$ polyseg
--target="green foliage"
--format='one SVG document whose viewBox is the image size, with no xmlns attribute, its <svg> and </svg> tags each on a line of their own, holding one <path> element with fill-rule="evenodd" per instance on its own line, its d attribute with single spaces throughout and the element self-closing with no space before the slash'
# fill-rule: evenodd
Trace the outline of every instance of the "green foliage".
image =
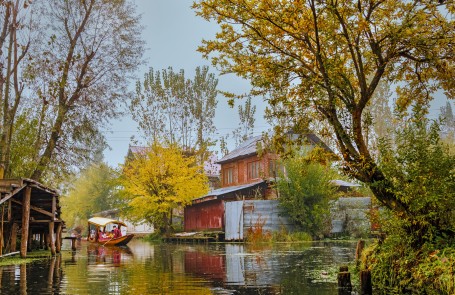
<svg viewBox="0 0 455 295">
<path fill-rule="evenodd" d="M 87 219 L 94 213 L 115 208 L 118 204 L 117 187 L 117 172 L 104 163 L 96 163 L 82 171 L 75 177 L 67 195 L 61 197 L 62 207 L 62 214 L 68 228 L 80 227 L 86 229 Z"/>
<path fill-rule="evenodd" d="M 412 118 L 406 121 L 402 129 L 396 131 L 395 143 L 382 144 L 380 158 L 381 168 L 391 181 L 393 186 L 388 188 L 408 207 L 407 213 L 400 213 L 384 210 L 381 217 L 381 229 L 385 237 L 383 241 L 378 242 L 367 251 L 363 260 L 364 267 L 371 268 L 375 287 L 390 293 L 397 293 L 414 292 L 426 294 L 453 294 L 455 290 L 454 283 L 455 241 L 454 237 L 455 229 L 454 217 L 455 199 L 455 156 L 439 138 L 439 126 L 425 118 L 419 108 L 415 108 Z"/>
<path fill-rule="evenodd" d="M 400 218 L 389 216 L 388 221 L 384 224 L 387 228 L 387 236 L 384 241 L 375 243 L 365 250 L 362 259 L 362 268 L 371 268 L 373 283 L 376 289 L 381 290 L 388 294 L 402 294 L 406 293 L 425 294 L 454 294 L 455 290 L 454 282 L 455 278 L 454 274 L 455 260 L 455 247 L 447 243 L 447 239 L 440 237 L 435 243 L 427 243 L 418 249 L 412 246 L 413 238 L 405 229 L 405 224 Z"/>
<path fill-rule="evenodd" d="M 28 111 L 18 116 L 14 127 L 11 145 L 11 156 L 9 168 L 7 175 L 12 178 L 30 177 L 35 168 L 39 150 L 37 150 L 36 142 L 38 134 L 38 131 L 36 127 L 39 124 L 37 119 L 27 120 L 31 117 Z"/>
<path fill-rule="evenodd" d="M 204 195 L 208 190 L 208 180 L 203 171 L 202 167 L 198 165 L 195 157 L 184 155 L 183 151 L 175 145 L 165 146 L 155 142 L 148 149 L 144 155 L 136 154 L 134 158 L 125 163 L 120 180 L 122 187 L 122 195 L 127 205 L 126 209 L 126 213 L 130 220 L 135 221 L 146 221 L 152 224 L 163 233 L 169 233 L 172 219 L 172 211 L 177 208 L 189 204 L 192 199 Z"/>
<path fill-rule="evenodd" d="M 380 160 L 381 168 L 391 182 L 389 189 L 408 208 L 407 212 L 399 215 L 402 220 L 407 223 L 402 225 L 407 228 L 413 239 L 412 243 L 418 245 L 428 242 L 433 242 L 444 233 L 455 233 L 454 213 L 455 203 L 455 154 L 449 152 L 447 145 L 441 142 L 439 135 L 439 126 L 435 123 L 430 124 L 429 120 L 425 118 L 420 109 L 416 109 L 414 117 L 407 121 L 402 130 L 397 130 L 394 144 L 382 144 Z"/>
<path fill-rule="evenodd" d="M 326 166 L 310 161 L 304 157 L 296 157 L 285 160 L 284 164 L 286 171 L 286 177 L 281 177 L 277 184 L 279 192 L 279 200 L 281 205 L 289 214 L 294 221 L 301 227 L 302 231 L 309 233 L 312 237 L 319 237 L 326 233 L 329 213 L 329 200 L 335 193 L 335 188 L 330 182 L 334 173 Z"/>
</svg>

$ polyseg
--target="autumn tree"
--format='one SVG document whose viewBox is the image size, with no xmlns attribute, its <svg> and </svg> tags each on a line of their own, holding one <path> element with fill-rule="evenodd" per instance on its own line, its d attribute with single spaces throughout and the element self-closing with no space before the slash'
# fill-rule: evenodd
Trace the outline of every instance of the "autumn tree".
<svg viewBox="0 0 455 295">
<path fill-rule="evenodd" d="M 184 69 L 176 72 L 171 68 L 156 71 L 152 68 L 145 74 L 143 82 L 136 82 L 136 95 L 129 106 L 134 119 L 139 125 L 140 130 L 143 131 L 147 140 L 179 144 L 184 149 L 190 152 L 196 152 L 204 154 L 209 146 L 213 144 L 212 136 L 215 130 L 213 123 L 217 102 L 216 98 L 218 81 L 206 66 L 196 68 L 194 77 L 190 79 L 185 76 Z"/>
<path fill-rule="evenodd" d="M 208 180 L 203 171 L 203 167 L 197 164 L 196 157 L 184 155 L 184 151 L 175 145 L 164 146 L 157 142 L 153 142 L 144 154 L 135 154 L 133 159 L 128 160 L 123 167 L 123 171 L 120 181 L 123 188 L 122 194 L 126 203 L 126 207 L 125 212 L 132 221 L 146 221 L 152 224 L 163 233 L 169 234 L 171 227 L 173 210 L 189 204 L 193 198 L 202 196 L 208 192 Z"/>
<path fill-rule="evenodd" d="M 455 27 L 454 23 L 455 3 L 451 1 L 381 1 L 377 0 L 341 1 L 288 1 L 260 0 L 254 1 L 232 0 L 202 0 L 195 2 L 193 6 L 199 16 L 220 23 L 221 30 L 214 40 L 204 40 L 199 50 L 216 65 L 222 73 L 234 73 L 251 81 L 252 86 L 251 95 L 266 95 L 281 87 L 287 89 L 286 96 L 269 96 L 268 101 L 270 105 L 282 104 L 281 112 L 273 115 L 294 117 L 297 113 L 299 120 L 308 124 L 312 120 L 325 120 L 336 138 L 339 153 L 343 160 L 346 173 L 367 184 L 382 204 L 402 214 L 409 212 L 410 207 L 393 192 L 394 183 L 386 177 L 374 159 L 367 142 L 364 125 L 365 111 L 381 81 L 389 81 L 396 86 L 396 109 L 405 113 L 411 104 L 427 105 L 436 90 L 442 88 L 448 97 L 454 97 L 454 82 L 453 51 Z"/>
</svg>

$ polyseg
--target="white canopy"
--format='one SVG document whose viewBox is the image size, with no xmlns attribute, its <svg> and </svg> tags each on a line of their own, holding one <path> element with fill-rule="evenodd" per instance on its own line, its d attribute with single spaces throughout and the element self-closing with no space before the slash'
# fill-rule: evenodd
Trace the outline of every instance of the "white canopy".
<svg viewBox="0 0 455 295">
<path fill-rule="evenodd" d="M 99 226 L 105 226 L 110 223 L 116 224 L 124 226 L 128 226 L 126 224 L 120 221 L 108 218 L 100 217 L 93 217 L 89 219 L 88 218 L 88 222 Z"/>
</svg>

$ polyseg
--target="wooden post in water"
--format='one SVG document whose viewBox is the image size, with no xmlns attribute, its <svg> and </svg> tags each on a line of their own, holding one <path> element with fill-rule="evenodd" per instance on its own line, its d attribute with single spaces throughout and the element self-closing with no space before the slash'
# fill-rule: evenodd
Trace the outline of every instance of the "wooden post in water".
<svg viewBox="0 0 455 295">
<path fill-rule="evenodd" d="M 11 239 L 10 248 L 10 252 L 14 252 L 16 251 L 17 243 L 17 236 L 18 224 L 15 222 L 13 222 L 11 232 Z"/>
<path fill-rule="evenodd" d="M 23 200 L 22 205 L 22 226 L 21 247 L 20 252 L 21 258 L 26 258 L 27 253 L 28 239 L 29 235 L 30 209 L 31 191 L 31 187 L 30 186 L 26 186 Z"/>
<path fill-rule="evenodd" d="M 56 252 L 59 253 L 61 252 L 62 240 L 62 224 L 63 223 L 59 222 L 57 227 L 56 234 Z"/>
<path fill-rule="evenodd" d="M 356 247 L 355 258 L 356 263 L 357 267 L 360 265 L 361 256 L 363 251 L 365 247 L 365 241 L 363 240 L 359 240 Z"/>
<path fill-rule="evenodd" d="M 56 208 L 56 196 L 53 196 L 52 199 L 52 208 L 51 210 L 52 214 L 51 221 L 49 224 L 49 244 L 51 251 L 51 255 L 53 255 L 53 257 L 56 253 L 55 241 L 54 228 L 54 224 Z"/>
<path fill-rule="evenodd" d="M 44 238 L 45 240 L 44 233 L 45 232 L 40 232 L 39 237 L 39 245 L 40 249 L 44 249 L 44 245 L 45 243 Z"/>
<path fill-rule="evenodd" d="M 21 295 L 27 295 L 27 292 L 30 290 L 27 290 L 27 264 L 24 263 L 19 266 L 20 270 L 20 276 L 19 289 Z"/>
<path fill-rule="evenodd" d="M 51 252 L 51 254 L 53 257 L 56 253 L 55 243 L 54 234 L 54 221 L 50 221 L 52 222 L 49 222 L 49 244 Z"/>
<path fill-rule="evenodd" d="M 4 239 L 4 205 L 2 205 L 2 210 L 1 225 L 1 229 L 0 246 L 0 256 L 3 255 Z"/>
<path fill-rule="evenodd" d="M 28 244 L 27 251 L 30 252 L 33 250 L 33 233 L 31 229 L 32 228 L 29 228 L 28 239 Z"/>
<path fill-rule="evenodd" d="M 372 293 L 372 287 L 371 274 L 370 270 L 362 270 L 360 273 L 360 294 L 363 295 L 371 295 Z"/>
<path fill-rule="evenodd" d="M 338 279 L 338 294 L 341 295 L 346 295 L 351 294 L 352 288 L 350 274 L 347 266 L 341 266 L 337 277 Z"/>
</svg>

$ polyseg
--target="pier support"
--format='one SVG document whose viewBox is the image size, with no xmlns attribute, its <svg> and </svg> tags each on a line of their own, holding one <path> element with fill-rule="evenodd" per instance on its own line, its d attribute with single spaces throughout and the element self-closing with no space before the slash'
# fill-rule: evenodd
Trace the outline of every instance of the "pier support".
<svg viewBox="0 0 455 295">
<path fill-rule="evenodd" d="M 30 208 L 31 192 L 32 188 L 28 186 L 25 188 L 25 192 L 24 197 L 22 204 L 23 204 L 22 217 L 22 227 L 21 246 L 20 255 L 21 253 L 21 258 L 26 258 L 27 252 L 29 232 L 30 216 Z"/>
<path fill-rule="evenodd" d="M 59 253 L 61 252 L 62 240 L 62 224 L 60 223 L 58 223 L 56 233 L 56 252 Z"/>
<path fill-rule="evenodd" d="M 56 252 L 54 233 L 54 222 L 52 221 L 50 222 L 49 223 L 49 244 L 52 256 L 55 256 Z"/>
<path fill-rule="evenodd" d="M 372 293 L 372 287 L 371 274 L 370 270 L 362 270 L 360 273 L 360 283 L 361 287 L 360 294 L 363 295 L 371 295 Z"/>
<path fill-rule="evenodd" d="M 352 290 L 351 280 L 349 271 L 347 266 L 341 266 L 337 277 L 338 281 L 338 294 L 341 295 L 350 295 Z"/>
</svg>

